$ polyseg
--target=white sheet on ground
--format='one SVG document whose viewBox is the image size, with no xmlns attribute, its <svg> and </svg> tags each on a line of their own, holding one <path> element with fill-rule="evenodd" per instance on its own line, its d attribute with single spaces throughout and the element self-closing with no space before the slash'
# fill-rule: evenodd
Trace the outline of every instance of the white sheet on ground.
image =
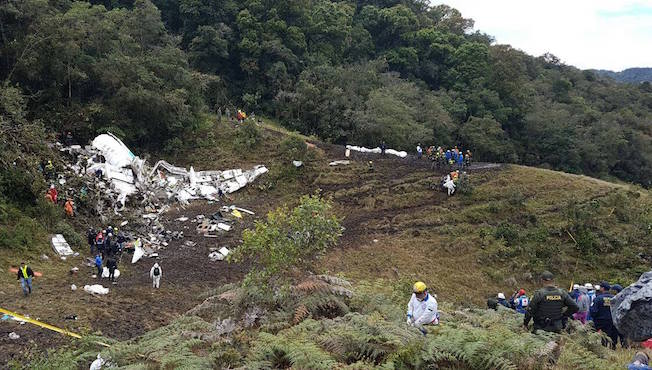
<svg viewBox="0 0 652 370">
<path fill-rule="evenodd" d="M 93 285 L 85 285 L 84 288 L 85 291 L 92 294 L 97 294 L 104 295 L 109 293 L 109 288 L 106 288 L 101 285 L 97 284 Z"/>
<path fill-rule="evenodd" d="M 346 148 L 352 150 L 365 153 L 372 153 L 379 154 L 383 151 L 378 147 L 371 149 L 364 147 L 349 145 L 347 145 Z M 398 156 L 402 158 L 406 157 L 407 156 L 407 152 L 403 151 L 399 151 L 392 149 L 387 149 L 384 151 L 388 154 Z"/>
</svg>

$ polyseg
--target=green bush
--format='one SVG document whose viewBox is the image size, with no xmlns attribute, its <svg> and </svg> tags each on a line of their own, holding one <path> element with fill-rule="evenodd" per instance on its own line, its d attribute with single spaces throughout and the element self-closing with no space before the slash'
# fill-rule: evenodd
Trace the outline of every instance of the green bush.
<svg viewBox="0 0 652 370">
<path fill-rule="evenodd" d="M 84 240 L 80 234 L 75 231 L 71 225 L 64 221 L 59 221 L 56 225 L 54 229 L 54 233 L 63 235 L 66 240 L 71 247 L 83 247 Z"/>
<path fill-rule="evenodd" d="M 255 148 L 257 144 L 259 144 L 262 138 L 262 135 L 256 123 L 252 120 L 245 120 L 240 126 L 237 134 L 236 141 L 237 146 L 242 147 L 249 149 Z"/>
<path fill-rule="evenodd" d="M 294 160 L 306 162 L 309 158 L 308 159 L 309 154 L 306 143 L 302 139 L 295 135 L 290 135 L 280 143 L 280 152 L 283 157 L 284 161 L 290 162 Z"/>
<path fill-rule="evenodd" d="M 519 233 L 517 227 L 512 224 L 508 222 L 501 222 L 496 228 L 494 232 L 494 236 L 498 239 L 504 239 L 507 245 L 511 245 L 518 239 Z"/>
</svg>

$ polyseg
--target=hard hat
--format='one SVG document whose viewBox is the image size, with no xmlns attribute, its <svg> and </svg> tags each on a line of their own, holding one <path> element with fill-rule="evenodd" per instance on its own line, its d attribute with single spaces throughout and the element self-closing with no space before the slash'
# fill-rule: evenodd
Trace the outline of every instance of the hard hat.
<svg viewBox="0 0 652 370">
<path fill-rule="evenodd" d="M 497 296 L 498 299 L 505 299 L 505 295 L 501 292 L 502 293 L 498 293 Z"/>
<path fill-rule="evenodd" d="M 417 281 L 413 286 L 413 292 L 419 294 L 424 292 L 427 288 L 426 284 L 420 281 Z"/>
<path fill-rule="evenodd" d="M 519 296 L 525 295 L 526 293 L 527 292 L 523 289 L 520 289 L 518 293 Z"/>
<path fill-rule="evenodd" d="M 573 286 L 573 290 L 578 290 L 580 288 L 579 284 L 574 284 Z"/>
<path fill-rule="evenodd" d="M 597 290 L 601 289 L 600 288 L 600 285 L 594 285 L 594 289 Z"/>
<path fill-rule="evenodd" d="M 588 289 L 592 289 L 594 288 L 592 284 L 590 283 L 586 283 L 585 282 L 584 287 Z"/>
<path fill-rule="evenodd" d="M 50 189 L 54 189 L 55 187 L 54 183 L 53 185 L 52 183 L 50 186 Z"/>
</svg>

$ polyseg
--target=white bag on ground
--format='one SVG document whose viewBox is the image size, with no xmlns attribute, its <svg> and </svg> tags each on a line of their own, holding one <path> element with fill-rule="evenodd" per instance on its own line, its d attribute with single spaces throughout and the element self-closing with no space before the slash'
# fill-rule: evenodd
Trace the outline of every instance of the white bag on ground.
<svg viewBox="0 0 652 370">
<path fill-rule="evenodd" d="M 84 286 L 84 290 L 89 293 L 96 294 L 104 295 L 109 293 L 109 288 L 106 288 L 101 285 L 97 284 L 93 285 L 86 285 Z"/>
<path fill-rule="evenodd" d="M 104 267 L 103 270 L 102 274 L 102 278 L 108 278 L 109 276 L 109 271 L 108 267 Z M 120 276 L 120 272 L 119 269 L 116 269 L 114 272 L 114 278 L 118 278 Z"/>
</svg>

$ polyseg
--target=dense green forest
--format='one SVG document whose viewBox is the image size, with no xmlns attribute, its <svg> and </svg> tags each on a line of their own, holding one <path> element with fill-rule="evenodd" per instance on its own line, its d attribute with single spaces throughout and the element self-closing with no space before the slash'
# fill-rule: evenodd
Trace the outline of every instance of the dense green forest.
<svg viewBox="0 0 652 370">
<path fill-rule="evenodd" d="M 600 75 L 606 76 L 614 79 L 617 81 L 627 83 L 633 83 L 652 82 L 652 68 L 629 68 L 622 71 L 618 72 L 607 70 L 592 70 Z"/>
<path fill-rule="evenodd" d="M 591 72 L 564 65 L 554 55 L 530 56 L 509 46 L 495 44 L 491 36 L 473 30 L 473 22 L 453 8 L 420 0 L 360 0 L 356 1 L 300 0 L 112 0 L 81 2 L 66 0 L 7 0 L 0 5 L 0 79 L 3 85 L 0 101 L 0 119 L 3 133 L 29 126 L 30 133 L 73 131 L 79 139 L 110 128 L 140 150 L 168 151 L 188 144 L 206 112 L 239 108 L 278 119 L 288 127 L 332 142 L 375 146 L 384 139 L 390 147 L 412 150 L 416 143 L 469 147 L 480 160 L 513 162 L 602 177 L 615 177 L 649 186 L 652 182 L 652 88 L 648 82 L 637 86 L 616 83 Z M 14 159 L 3 157 L 4 165 Z"/>
</svg>

